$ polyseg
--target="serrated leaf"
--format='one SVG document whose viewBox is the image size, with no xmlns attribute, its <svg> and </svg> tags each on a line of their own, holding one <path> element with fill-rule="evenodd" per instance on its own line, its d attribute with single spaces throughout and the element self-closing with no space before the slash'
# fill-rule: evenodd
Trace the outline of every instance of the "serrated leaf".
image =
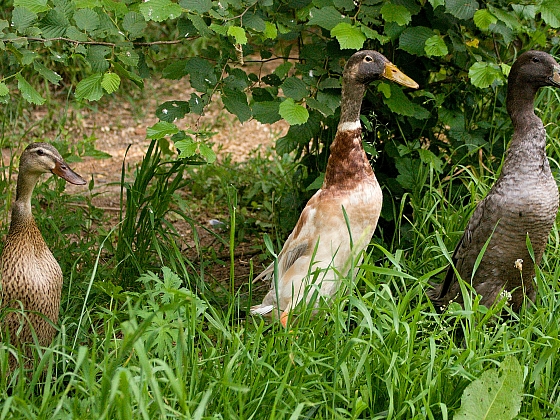
<svg viewBox="0 0 560 420">
<path fill-rule="evenodd" d="M 190 108 L 188 102 L 184 101 L 166 101 L 158 106 L 156 110 L 156 115 L 160 120 L 168 122 L 174 122 L 175 120 L 182 119 L 186 114 L 190 112 Z"/>
<path fill-rule="evenodd" d="M 118 59 L 124 64 L 132 67 L 136 67 L 138 64 L 139 60 L 139 56 L 137 52 L 132 49 L 128 50 L 126 50 L 121 52 L 117 54 Z"/>
<path fill-rule="evenodd" d="M 160 121 L 155 124 L 147 129 L 146 137 L 149 139 L 160 139 L 166 136 L 172 135 L 177 133 L 180 131 L 175 124 L 164 121 Z"/>
<path fill-rule="evenodd" d="M 76 9 L 84 8 L 88 8 L 93 9 L 101 6 L 101 4 L 99 0 L 75 0 L 74 2 Z"/>
<path fill-rule="evenodd" d="M 59 74 L 50 69 L 49 69 L 39 62 L 35 61 L 33 64 L 34 68 L 37 72 L 51 83 L 57 86 L 62 79 L 62 78 Z"/>
<path fill-rule="evenodd" d="M 391 93 L 389 98 L 383 98 L 384 102 L 391 110 L 393 112 L 400 115 L 412 117 L 422 120 L 428 118 L 430 114 L 425 108 L 410 101 L 401 88 L 395 84 L 391 83 L 390 85 Z"/>
<path fill-rule="evenodd" d="M 162 76 L 164 78 L 172 80 L 178 80 L 187 75 L 188 73 L 186 66 L 187 60 L 178 60 L 173 62 L 163 69 Z"/>
<path fill-rule="evenodd" d="M 444 56 L 448 54 L 448 49 L 446 44 L 442 36 L 438 35 L 434 35 L 426 40 L 424 49 L 428 57 L 433 56 Z"/>
<path fill-rule="evenodd" d="M 12 24 L 18 32 L 23 32 L 29 27 L 30 27 L 37 18 L 37 15 L 27 9 L 20 7 L 15 7 L 12 13 Z"/>
<path fill-rule="evenodd" d="M 292 76 L 285 79 L 281 86 L 280 86 L 285 96 L 293 99 L 298 102 L 308 95 L 307 85 L 300 79 Z"/>
<path fill-rule="evenodd" d="M 557 0 L 543 0 L 539 8 L 540 13 L 543 20 L 549 25 L 554 28 L 560 28 L 560 2 Z"/>
<path fill-rule="evenodd" d="M 483 30 L 487 30 L 491 24 L 495 24 L 497 22 L 497 18 L 487 9 L 478 9 L 474 14 L 473 20 L 475 24 L 479 29 Z"/>
<path fill-rule="evenodd" d="M 18 82 L 18 87 L 24 99 L 29 102 L 36 105 L 42 105 L 45 101 L 45 99 L 25 80 L 20 73 L 16 74 L 16 78 Z"/>
<path fill-rule="evenodd" d="M 475 86 L 481 88 L 486 88 L 494 83 L 498 84 L 502 84 L 504 80 L 502 73 L 497 65 L 493 63 L 483 62 L 475 62 L 470 68 L 468 73 L 471 83 Z"/>
<path fill-rule="evenodd" d="M 52 8 L 47 4 L 47 0 L 14 0 L 13 5 L 15 7 L 22 7 L 36 14 L 50 10 Z"/>
<path fill-rule="evenodd" d="M 211 0 L 180 0 L 179 4 L 184 8 L 190 10 L 194 11 L 200 14 L 208 13 L 212 8 L 212 4 Z"/>
<path fill-rule="evenodd" d="M 87 52 L 86 59 L 91 66 L 93 72 L 100 73 L 105 72 L 109 67 L 109 62 L 105 57 L 110 54 L 112 50 L 108 47 L 99 45 L 92 45 L 87 48 Z"/>
<path fill-rule="evenodd" d="M 459 19 L 469 20 L 473 18 L 474 14 L 479 7 L 479 3 L 475 0 L 446 0 L 445 4 L 447 12 Z"/>
<path fill-rule="evenodd" d="M 321 27 L 330 31 L 337 25 L 342 22 L 346 22 L 349 23 L 349 19 L 344 17 L 339 11 L 332 6 L 328 6 L 320 8 L 311 8 L 309 11 L 309 19 L 306 25 L 315 25 Z"/>
<path fill-rule="evenodd" d="M 214 72 L 214 68 L 210 62 L 201 58 L 195 57 L 188 60 L 185 65 L 185 70 L 190 76 L 190 80 L 191 86 L 200 92 L 206 92 L 207 89 L 214 86 L 217 82 L 217 78 Z"/>
<path fill-rule="evenodd" d="M 179 152 L 178 158 L 182 159 L 183 158 L 188 158 L 194 156 L 198 148 L 198 144 L 190 137 L 185 138 L 187 139 L 179 140 L 174 143 Z"/>
<path fill-rule="evenodd" d="M 117 74 L 108 72 L 103 75 L 103 77 L 101 81 L 101 85 L 106 92 L 110 94 L 111 93 L 115 92 L 119 88 L 121 79 L 120 78 Z"/>
<path fill-rule="evenodd" d="M 162 22 L 171 19 L 176 19 L 181 15 L 182 11 L 181 6 L 168 0 L 147 0 L 138 6 L 138 8 L 146 20 L 149 21 Z"/>
<path fill-rule="evenodd" d="M 199 143 L 199 151 L 200 155 L 204 157 L 209 164 L 214 163 L 216 159 L 216 155 L 214 151 L 207 145 L 203 143 Z"/>
<path fill-rule="evenodd" d="M 326 117 L 330 116 L 334 114 L 334 111 L 331 109 L 325 104 L 314 98 L 311 97 L 306 99 L 306 103 L 309 108 L 312 109 L 319 111 L 322 115 Z"/>
<path fill-rule="evenodd" d="M 362 48 L 366 38 L 362 31 L 357 27 L 345 22 L 341 22 L 334 27 L 331 31 L 331 36 L 336 37 L 340 45 L 341 49 L 351 49 L 358 50 Z"/>
<path fill-rule="evenodd" d="M 386 22 L 394 22 L 401 26 L 404 26 L 410 23 L 412 16 L 409 10 L 405 6 L 389 3 L 385 3 L 381 8 L 381 14 L 383 18 Z"/>
<path fill-rule="evenodd" d="M 435 155 L 434 153 L 429 150 L 419 148 L 418 150 L 421 161 L 425 164 L 430 165 L 433 167 L 436 172 L 440 173 L 442 172 L 443 164 L 442 160 Z"/>
<path fill-rule="evenodd" d="M 66 37 L 76 41 L 85 42 L 89 40 L 87 35 L 79 30 L 76 26 L 72 25 L 67 28 L 65 35 Z"/>
<path fill-rule="evenodd" d="M 266 21 L 265 24 L 265 29 L 263 33 L 265 39 L 276 39 L 278 33 L 276 25 L 273 23 Z"/>
<path fill-rule="evenodd" d="M 427 40 L 434 36 L 434 32 L 429 28 L 422 26 L 418 26 L 414 27 L 410 27 L 405 29 L 399 37 L 399 48 L 411 54 L 414 54 L 419 56 L 423 56 L 426 54 L 425 47 Z"/>
<path fill-rule="evenodd" d="M 306 108 L 301 105 L 295 103 L 292 98 L 288 98 L 282 102 L 279 107 L 279 113 L 281 117 L 285 120 L 291 125 L 298 125 L 306 123 L 309 117 L 309 114 Z"/>
<path fill-rule="evenodd" d="M 5 96 L 9 94 L 9 90 L 7 86 L 4 82 L 0 82 L 0 97 Z"/>
<path fill-rule="evenodd" d="M 103 75 L 99 73 L 90 76 L 80 81 L 76 87 L 75 95 L 77 100 L 85 99 L 89 101 L 96 101 L 100 99 L 103 95 L 103 89 L 101 85 L 101 82 Z"/>
<path fill-rule="evenodd" d="M 99 17 L 97 13 L 90 9 L 78 9 L 74 14 L 74 19 L 78 28 L 82 30 L 88 31 L 92 31 L 98 28 L 100 23 Z"/>
<path fill-rule="evenodd" d="M 222 101 L 226 109 L 231 113 L 237 116 L 240 122 L 245 122 L 252 117 L 251 110 L 247 102 L 247 97 L 245 93 L 241 91 L 225 88 L 222 92 Z"/>
<path fill-rule="evenodd" d="M 265 101 L 263 102 L 255 102 L 252 106 L 252 113 L 255 119 L 261 123 L 266 124 L 273 124 L 281 119 L 279 112 L 279 101 Z"/>
<path fill-rule="evenodd" d="M 439 6 L 441 6 L 445 4 L 445 0 L 429 0 L 429 2 L 432 6 L 433 9 L 435 9 Z"/>
<path fill-rule="evenodd" d="M 147 26 L 147 24 L 144 18 L 141 14 L 134 12 L 129 12 L 124 16 L 122 24 L 123 29 L 128 32 L 131 38 L 136 38 L 141 37 L 145 34 L 143 33 Z"/>
<path fill-rule="evenodd" d="M 188 18 L 201 36 L 206 37 L 211 36 L 213 32 L 208 28 L 208 26 L 202 17 L 198 15 L 194 14 L 188 14 Z"/>
<path fill-rule="evenodd" d="M 54 38 L 63 36 L 70 25 L 68 20 L 65 15 L 61 13 L 56 10 L 50 10 L 47 14 L 39 23 L 39 27 L 46 38 Z"/>
<path fill-rule="evenodd" d="M 245 31 L 242 27 L 234 26 L 229 26 L 227 32 L 227 36 L 231 36 L 235 39 L 235 43 L 243 45 L 247 44 L 247 37 Z"/>
<path fill-rule="evenodd" d="M 467 419 L 488 420 L 507 420 L 515 418 L 520 411 L 523 394 L 523 369 L 515 357 L 511 356 L 507 356 L 501 364 L 499 369 L 489 369 L 481 374 L 481 376 L 466 387 L 461 398 L 461 407 L 455 414 L 453 418 L 455 420 Z"/>
<path fill-rule="evenodd" d="M 250 28 L 258 32 L 263 32 L 266 28 L 265 22 L 262 17 L 258 14 L 257 13 L 247 12 L 244 17 L 243 20 L 243 24 L 245 27 Z"/>
</svg>

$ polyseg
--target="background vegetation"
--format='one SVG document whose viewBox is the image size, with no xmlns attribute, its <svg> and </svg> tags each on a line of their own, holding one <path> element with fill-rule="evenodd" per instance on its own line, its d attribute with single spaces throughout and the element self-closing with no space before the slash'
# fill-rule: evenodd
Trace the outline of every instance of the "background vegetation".
<svg viewBox="0 0 560 420">
<path fill-rule="evenodd" d="M 29 376 L 21 371 L 0 378 L 1 418 L 408 418 L 554 418 L 560 416 L 559 331 L 558 230 L 555 226 L 537 280 L 539 294 L 535 305 L 528 302 L 519 315 L 510 313 L 506 301 L 485 309 L 475 298 L 438 316 L 424 294 L 428 280 L 444 267 L 475 203 L 483 197 L 495 179 L 512 129 L 505 110 L 505 82 L 509 68 L 518 53 L 531 47 L 559 53 L 560 4 L 555 0 L 513 3 L 494 0 L 482 4 L 474 0 L 392 1 L 301 0 L 283 1 L 209 1 L 17 0 L 3 3 L 0 17 L 2 147 L 19 150 L 32 126 L 57 133 L 56 146 L 68 157 L 100 154 L 88 140 L 76 141 L 67 133 L 72 121 L 52 122 L 49 114 L 38 123 L 26 121 L 24 109 L 35 106 L 78 107 L 99 101 L 117 101 L 141 88 L 148 77 L 188 78 L 194 93 L 160 105 L 156 114 L 161 121 L 147 130 L 152 145 L 130 183 L 121 179 L 123 211 L 115 222 L 90 203 L 90 196 L 65 196 L 63 181 L 50 179 L 37 188 L 37 222 L 66 274 L 59 335 L 51 348 L 37 349 L 41 362 Z M 278 250 L 310 194 L 318 187 L 338 118 L 341 73 L 345 58 L 359 48 L 379 49 L 422 87 L 413 93 L 379 81 L 367 92 L 363 108 L 364 142 L 384 191 L 383 218 L 356 280 L 346 280 L 349 290 L 312 320 L 305 310 L 289 331 L 244 315 L 256 296 L 249 281 L 235 284 L 235 249 L 246 235 L 272 234 L 271 248 Z M 253 118 L 265 124 L 285 118 L 291 130 L 276 142 L 275 153 L 252 157 L 242 164 L 215 163 L 207 132 L 183 123 L 187 113 L 201 114 L 216 99 L 242 122 Z M 199 248 L 195 237 L 196 258 L 185 257 L 171 217 L 195 225 L 183 191 L 189 190 L 203 207 L 212 198 L 230 218 L 215 239 L 228 253 L 229 275 L 214 282 L 205 272 L 218 259 Z M 538 111 L 547 125 L 551 166 L 557 179 L 559 167 L 558 91 L 542 90 L 537 101 Z M 14 161 L 3 161 L 0 183 L 3 228 L 6 232 Z M 11 347 L 1 345 L 0 370 L 5 371 Z M 178 149 L 175 155 L 164 154 L 169 139 Z"/>
</svg>

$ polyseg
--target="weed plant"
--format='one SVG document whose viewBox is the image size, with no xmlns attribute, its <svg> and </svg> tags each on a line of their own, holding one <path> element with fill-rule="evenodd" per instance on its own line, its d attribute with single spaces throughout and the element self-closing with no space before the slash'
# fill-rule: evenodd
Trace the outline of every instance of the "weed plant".
<svg viewBox="0 0 560 420">
<path fill-rule="evenodd" d="M 96 229 L 104 217 L 85 196 L 72 197 L 63 193 L 64 183 L 51 177 L 36 188 L 34 212 L 41 229 L 66 274 L 59 332 L 52 346 L 37 349 L 37 365 L 30 373 L 19 370 L 0 378 L 0 419 L 143 419 L 166 418 L 197 419 L 441 419 L 458 418 L 465 389 L 512 358 L 522 367 L 515 380 L 521 383 L 521 392 L 507 395 L 521 403 L 518 419 L 560 418 L 560 321 L 559 254 L 560 240 L 558 225 L 553 229 L 541 267 L 536 271 L 537 302 L 526 302 L 518 315 L 511 312 L 505 299 L 486 309 L 464 284 L 464 309 L 452 303 L 444 314 L 437 314 L 425 294 L 431 280 L 446 267 L 449 256 L 477 200 L 481 199 L 497 176 L 494 172 L 482 175 L 473 167 L 455 165 L 441 174 L 428 165 L 418 166 L 416 188 L 404 197 L 395 214 L 396 221 L 408 217 L 409 231 L 397 229 L 393 239 L 385 243 L 375 242 L 365 255 L 355 280 L 341 279 L 349 293 L 341 292 L 330 305 L 320 304 L 316 316 L 302 307 L 288 329 L 245 314 L 253 296 L 247 299 L 245 289 L 232 290 L 231 271 L 222 289 L 209 291 L 205 269 L 213 260 L 185 258 L 180 238 L 170 221 L 174 216 L 195 225 L 190 210 L 216 206 L 227 227 L 218 240 L 232 253 L 242 237 L 259 227 L 278 237 L 276 250 L 286 234 L 274 221 L 279 208 L 277 197 L 298 169 L 288 158 L 271 160 L 271 155 L 253 155 L 246 166 L 230 162 L 193 168 L 193 162 L 164 160 L 154 142 L 131 183 L 122 182 L 122 197 L 127 209 L 110 229 Z M 560 157 L 557 124 L 559 99 L 552 90 L 543 90 L 536 105 L 547 124 L 551 165 L 558 179 Z M 13 162 L 3 162 L 0 185 L 3 203 L 10 203 L 9 182 Z M 12 347 L 0 343 L 0 370 L 5 370 Z M 199 202 L 190 204 L 183 190 L 190 189 Z M 61 150 L 83 150 L 60 143 Z M 495 414 L 494 419 L 512 418 Z M 5 144 L 16 144 L 12 137 Z"/>
</svg>

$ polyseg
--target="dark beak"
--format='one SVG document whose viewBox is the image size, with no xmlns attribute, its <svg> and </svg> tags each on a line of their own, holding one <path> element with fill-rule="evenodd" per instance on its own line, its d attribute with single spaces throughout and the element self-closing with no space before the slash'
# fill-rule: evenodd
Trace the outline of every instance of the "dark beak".
<svg viewBox="0 0 560 420">
<path fill-rule="evenodd" d="M 81 176 L 76 173 L 63 161 L 56 161 L 54 170 L 52 168 L 52 173 L 59 176 L 64 179 L 68 182 L 72 184 L 79 185 L 83 185 L 87 183 Z"/>
<path fill-rule="evenodd" d="M 553 86 L 555 86 L 560 87 L 560 67 L 559 65 L 555 65 L 553 69 L 553 73 L 551 77 L 549 77 L 549 80 Z"/>
<path fill-rule="evenodd" d="M 414 80 L 407 76 L 398 69 L 393 63 L 387 62 L 385 66 L 385 69 L 382 75 L 382 77 L 408 87 L 416 89 L 420 86 Z"/>
</svg>

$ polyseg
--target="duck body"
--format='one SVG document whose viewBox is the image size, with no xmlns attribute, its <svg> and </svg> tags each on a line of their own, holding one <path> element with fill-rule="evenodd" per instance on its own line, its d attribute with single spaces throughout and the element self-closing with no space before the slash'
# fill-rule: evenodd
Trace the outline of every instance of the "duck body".
<svg viewBox="0 0 560 420">
<path fill-rule="evenodd" d="M 512 308 L 519 311 L 525 295 L 534 302 L 536 293 L 533 281 L 536 266 L 540 263 L 558 210 L 559 198 L 558 187 L 552 174 L 545 151 L 546 133 L 541 119 L 535 115 L 533 103 L 536 93 L 541 86 L 560 86 L 560 67 L 549 54 L 537 51 L 528 51 L 520 56 L 512 68 L 508 81 L 507 107 L 514 126 L 514 133 L 505 157 L 499 178 L 484 199 L 478 204 L 452 257 L 455 268 L 463 280 L 471 284 L 482 297 L 481 304 L 490 306 L 507 292 Z M 454 270 L 450 267 L 442 284 L 436 286 L 428 295 L 438 310 L 452 301 L 462 304 L 463 299 Z M 474 265 L 484 245 L 490 237 L 489 242 L 478 267 L 474 273 Z M 527 236 L 534 251 L 534 262 L 530 255 L 527 246 Z"/>
<path fill-rule="evenodd" d="M 46 244 L 37 226 L 31 211 L 31 198 L 33 190 L 40 176 L 44 173 L 52 172 L 71 183 L 80 185 L 85 184 L 85 180 L 71 170 L 54 147 L 46 143 L 31 143 L 21 155 L 15 202 L 12 208 L 12 215 L 10 227 L 0 259 L 0 308 L 13 308 L 3 318 L 1 327 L 3 334 L 8 334 L 11 343 L 18 346 L 34 342 L 34 333 L 41 347 L 49 345 L 56 331 L 53 325 L 58 321 L 60 299 L 63 280 L 61 268 Z"/>
<path fill-rule="evenodd" d="M 352 267 L 373 236 L 381 210 L 382 192 L 362 145 L 360 118 L 361 103 L 367 84 L 381 76 L 411 87 L 418 87 L 416 83 L 400 72 L 384 57 L 376 51 L 360 51 L 352 56 L 345 67 L 342 92 L 341 117 L 334 140 L 331 146 L 323 185 L 307 203 L 294 229 L 286 241 L 278 257 L 278 278 L 274 280 L 274 265 L 272 264 L 254 280 L 271 279 L 271 288 L 261 304 L 251 307 L 252 314 L 269 315 L 280 313 L 280 322 L 286 327 L 289 312 L 303 299 L 307 302 L 315 298 L 327 298 L 333 296 L 340 287 L 341 279 L 347 276 Z"/>
</svg>

